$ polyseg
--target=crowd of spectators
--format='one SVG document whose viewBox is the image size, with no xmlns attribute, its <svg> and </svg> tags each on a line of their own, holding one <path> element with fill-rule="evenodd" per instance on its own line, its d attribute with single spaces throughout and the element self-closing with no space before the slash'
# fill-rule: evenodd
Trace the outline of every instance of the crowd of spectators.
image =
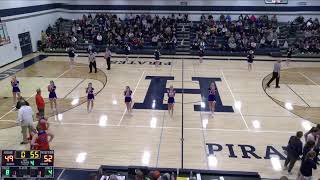
<svg viewBox="0 0 320 180">
<path fill-rule="evenodd" d="M 81 19 L 69 21 L 59 18 L 53 27 L 49 26 L 46 31 L 41 33 L 41 38 L 45 48 L 49 48 L 53 49 L 60 48 L 67 48 L 80 43 L 89 44 L 93 44 L 97 47 L 101 46 L 124 47 L 127 45 L 134 49 L 140 49 L 148 47 L 167 49 L 174 49 L 177 44 L 177 24 L 188 22 L 188 15 L 175 14 L 165 17 L 146 15 L 140 15 L 126 14 L 122 19 L 118 15 L 102 13 L 94 16 L 90 14 L 84 15 Z M 294 52 L 311 53 L 320 53 L 320 24 L 318 18 L 305 20 L 303 16 L 299 16 L 293 21 L 288 23 L 288 30 L 287 37 L 280 44 L 280 27 L 276 15 L 271 16 L 263 15 L 259 16 L 251 15 L 241 15 L 236 18 L 223 14 L 216 19 L 211 15 L 206 16 L 202 15 L 199 22 L 191 22 L 191 48 L 195 50 L 201 48 L 225 51 L 243 51 L 267 48 L 281 48 L 286 49 L 293 48 Z M 70 22 L 67 29 L 63 22 Z"/>
<path fill-rule="evenodd" d="M 305 21 L 304 17 L 302 16 L 298 16 L 294 21 L 290 22 L 288 26 L 289 34 L 294 37 L 295 37 L 295 40 L 293 44 L 293 47 L 300 52 L 305 53 L 319 53 L 320 51 L 320 26 L 319 21 L 317 18 L 313 19 L 311 18 Z"/>
<path fill-rule="evenodd" d="M 62 48 L 66 48 L 70 46 L 72 41 L 71 33 L 65 32 L 61 30 L 63 21 L 65 21 L 61 18 L 60 18 L 56 21 L 55 26 L 56 28 L 54 29 L 50 24 L 49 26 L 46 30 L 41 32 L 41 49 L 48 48 L 53 49 Z"/>
<path fill-rule="evenodd" d="M 94 16 L 90 14 L 88 15 L 84 15 L 80 20 L 73 20 L 71 29 L 67 32 L 62 32 L 57 29 L 58 32 L 53 32 L 50 26 L 44 34 L 43 32 L 43 39 L 49 47 L 60 47 L 64 48 L 68 46 L 76 44 L 78 42 L 87 43 L 92 42 L 97 46 L 102 45 L 124 47 L 125 43 L 129 45 L 133 48 L 142 48 L 146 45 L 148 45 L 159 48 L 174 48 L 177 41 L 176 35 L 177 23 L 188 21 L 188 16 L 180 14 L 177 15 L 173 14 L 171 16 L 163 17 L 147 15 L 140 15 L 126 14 L 124 18 L 122 19 L 116 15 L 112 14 L 97 14 Z M 58 28 L 64 19 L 59 19 L 56 25 Z"/>
<path fill-rule="evenodd" d="M 236 19 L 232 19 L 230 15 L 226 15 L 226 16 L 222 14 L 218 20 L 214 20 L 212 15 L 207 16 L 202 15 L 200 19 L 200 23 L 194 24 L 192 27 L 192 31 L 196 33 L 192 43 L 192 49 L 198 49 L 201 44 L 205 44 L 206 48 L 210 47 L 216 50 L 239 51 L 246 51 L 252 49 L 270 47 L 276 48 L 280 46 L 278 36 L 280 32 L 276 15 L 275 15 L 270 18 L 266 15 L 264 15 L 257 17 L 254 15 L 244 15 L 246 16 L 241 15 Z"/>
</svg>

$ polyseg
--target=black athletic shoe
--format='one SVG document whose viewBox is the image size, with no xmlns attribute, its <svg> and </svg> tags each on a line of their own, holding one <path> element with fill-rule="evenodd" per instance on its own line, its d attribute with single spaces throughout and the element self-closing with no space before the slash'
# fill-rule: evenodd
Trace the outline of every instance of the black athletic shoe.
<svg viewBox="0 0 320 180">
<path fill-rule="evenodd" d="M 23 145 L 24 144 L 28 144 L 28 142 L 22 142 L 19 144 Z"/>
<path fill-rule="evenodd" d="M 280 88 L 280 86 L 276 86 L 275 88 Z"/>
</svg>

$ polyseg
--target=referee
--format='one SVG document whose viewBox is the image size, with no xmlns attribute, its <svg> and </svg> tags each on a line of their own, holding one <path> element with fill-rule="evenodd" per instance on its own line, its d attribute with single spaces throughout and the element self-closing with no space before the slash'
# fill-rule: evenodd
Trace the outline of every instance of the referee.
<svg viewBox="0 0 320 180">
<path fill-rule="evenodd" d="M 96 60 L 96 56 L 95 58 L 96 54 L 96 53 L 92 51 L 89 51 L 88 59 L 89 63 L 89 67 L 90 71 L 89 73 L 92 73 L 92 68 L 94 68 L 95 69 L 95 73 L 97 73 Z"/>
<path fill-rule="evenodd" d="M 107 70 L 110 70 L 111 68 L 111 51 L 107 48 L 106 47 L 105 57 L 107 65 Z"/>
<path fill-rule="evenodd" d="M 280 78 L 281 62 L 281 60 L 277 60 L 277 61 L 274 65 L 272 78 L 271 78 L 267 84 L 267 87 L 270 87 L 271 82 L 275 80 L 273 79 L 276 79 L 276 87 L 274 88 L 280 88 L 279 84 Z"/>
</svg>

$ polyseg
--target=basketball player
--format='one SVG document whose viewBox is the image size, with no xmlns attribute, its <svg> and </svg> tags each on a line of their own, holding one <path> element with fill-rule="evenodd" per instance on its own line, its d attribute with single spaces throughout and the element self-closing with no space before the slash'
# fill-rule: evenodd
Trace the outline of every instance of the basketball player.
<svg viewBox="0 0 320 180">
<path fill-rule="evenodd" d="M 168 90 L 167 89 L 168 99 L 168 111 L 171 116 L 173 116 L 174 105 L 175 101 L 175 92 L 176 94 L 175 89 L 174 91 L 172 84 Z"/>
<path fill-rule="evenodd" d="M 49 98 L 51 110 L 54 112 L 55 111 L 57 111 L 57 101 L 56 103 L 57 96 L 55 91 L 56 89 L 56 85 L 55 87 L 54 81 L 51 80 L 49 85 L 48 86 Z M 54 108 L 53 106 L 54 103 Z"/>
<path fill-rule="evenodd" d="M 72 47 L 71 46 L 68 50 L 68 54 L 70 62 L 70 68 L 73 68 L 74 65 L 75 55 L 76 57 L 75 53 L 75 49 Z"/>
<path fill-rule="evenodd" d="M 132 106 L 131 108 L 132 101 L 132 97 L 131 99 L 132 92 L 129 86 L 126 86 L 124 93 L 125 98 L 125 102 L 127 109 L 128 113 L 131 113 L 132 111 Z"/>
<path fill-rule="evenodd" d="M 252 70 L 252 66 L 254 58 L 254 51 L 252 50 L 250 50 L 247 56 L 248 67 L 248 71 L 251 71 Z"/>
<path fill-rule="evenodd" d="M 216 87 L 214 83 L 211 83 L 209 89 L 208 88 L 209 93 L 208 100 L 209 107 L 212 117 L 215 110 L 216 100 L 215 93 L 216 95 Z"/>
<path fill-rule="evenodd" d="M 41 117 L 38 122 L 37 128 L 38 127 L 43 130 L 48 130 L 49 129 L 49 125 L 48 121 L 45 117 Z"/>
<path fill-rule="evenodd" d="M 159 64 L 161 53 L 160 55 L 159 49 L 156 49 L 154 53 L 155 65 L 155 67 L 158 67 L 160 63 Z"/>
<path fill-rule="evenodd" d="M 199 63 L 202 63 L 203 61 L 204 52 L 204 48 L 202 47 L 200 47 L 198 54 L 199 52 Z"/>
<path fill-rule="evenodd" d="M 39 129 L 39 128 L 43 130 L 48 130 L 49 126 L 48 120 L 46 118 L 42 117 L 41 116 L 39 120 L 36 128 Z M 33 129 L 30 134 L 29 137 L 30 143 L 32 141 L 34 135 L 37 134 L 38 131 L 35 129 Z M 30 150 L 31 149 L 35 149 L 34 148 L 31 144 L 31 143 L 30 144 L 31 146 Z"/>
<path fill-rule="evenodd" d="M 129 59 L 130 50 L 131 50 L 130 46 L 127 44 L 125 44 L 125 49 L 126 61 L 130 60 Z"/>
<path fill-rule="evenodd" d="M 89 51 L 88 59 L 89 63 L 89 67 L 90 71 L 89 73 L 92 73 L 92 66 L 95 70 L 95 73 L 97 73 L 96 60 L 96 53 L 92 51 Z"/>
<path fill-rule="evenodd" d="M 53 140 L 54 136 L 52 133 L 48 132 L 46 131 L 48 130 L 42 130 L 38 125 L 37 130 L 38 132 L 33 135 L 31 142 L 31 146 L 32 150 L 50 150 L 49 143 Z"/>
<path fill-rule="evenodd" d="M 87 109 L 88 113 L 92 111 L 94 104 L 94 88 L 92 87 L 92 83 L 90 83 L 92 82 L 88 83 L 88 87 L 86 88 L 87 98 Z M 90 110 L 90 106 L 91 104 L 91 108 Z"/>
<path fill-rule="evenodd" d="M 288 52 L 287 53 L 286 65 L 289 66 L 290 61 L 291 61 L 293 50 L 293 48 L 289 48 Z"/>
<path fill-rule="evenodd" d="M 17 76 L 13 76 L 11 81 L 12 91 L 13 99 L 13 103 L 12 107 L 16 107 L 17 99 L 17 97 L 20 97 L 20 93 L 21 93 L 19 86 L 19 82 L 16 77 Z"/>
<path fill-rule="evenodd" d="M 104 57 L 106 60 L 107 66 L 107 70 L 110 70 L 111 68 L 111 52 L 107 47 L 106 49 L 105 56 Z"/>
</svg>

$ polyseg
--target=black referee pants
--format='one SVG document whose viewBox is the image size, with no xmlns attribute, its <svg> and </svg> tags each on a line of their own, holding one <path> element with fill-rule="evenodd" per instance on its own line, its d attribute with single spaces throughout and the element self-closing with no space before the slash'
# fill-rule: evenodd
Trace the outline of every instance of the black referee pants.
<svg viewBox="0 0 320 180">
<path fill-rule="evenodd" d="M 111 58 L 109 56 L 106 60 L 107 64 L 107 69 L 110 70 L 111 68 Z"/>
<path fill-rule="evenodd" d="M 279 83 L 280 77 L 278 72 L 273 72 L 272 78 L 271 78 L 267 84 L 267 86 L 271 86 L 270 85 L 272 82 L 273 81 L 276 79 L 276 87 L 279 87 Z"/>
<path fill-rule="evenodd" d="M 92 73 L 92 66 L 95 70 L 95 73 L 97 73 L 96 61 L 93 61 L 92 63 L 91 61 L 89 65 L 90 73 Z"/>
</svg>

